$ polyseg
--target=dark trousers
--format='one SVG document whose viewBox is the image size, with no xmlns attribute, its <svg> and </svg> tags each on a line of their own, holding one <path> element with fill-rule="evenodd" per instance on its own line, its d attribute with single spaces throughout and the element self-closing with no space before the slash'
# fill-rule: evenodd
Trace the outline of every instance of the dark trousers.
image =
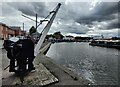
<svg viewBox="0 0 120 87">
<path fill-rule="evenodd" d="M 7 54 L 7 56 L 10 60 L 10 64 L 9 71 L 12 72 L 15 70 L 15 59 L 11 54 L 9 51 Z"/>
<path fill-rule="evenodd" d="M 17 62 L 18 70 L 26 71 L 27 58 L 21 58 L 17 59 Z"/>
<path fill-rule="evenodd" d="M 27 69 L 27 63 L 28 65 L 28 70 L 32 70 L 34 66 L 33 62 L 34 58 L 32 57 L 28 57 L 30 58 L 23 57 L 25 58 L 19 58 L 17 61 L 18 67 L 19 65 L 19 70 L 21 70 L 26 71 Z"/>
<path fill-rule="evenodd" d="M 34 58 L 33 57 L 29 57 L 28 60 L 28 70 L 32 70 L 34 66 L 33 62 Z"/>
<path fill-rule="evenodd" d="M 14 72 L 15 68 L 15 59 L 10 59 L 10 65 L 9 70 L 10 72 Z"/>
</svg>

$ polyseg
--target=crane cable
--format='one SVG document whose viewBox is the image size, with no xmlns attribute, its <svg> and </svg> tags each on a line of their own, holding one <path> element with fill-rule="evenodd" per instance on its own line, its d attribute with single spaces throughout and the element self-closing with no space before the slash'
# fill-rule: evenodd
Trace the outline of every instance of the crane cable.
<svg viewBox="0 0 120 87">
<path fill-rule="evenodd" d="M 36 27 L 39 27 L 42 23 L 43 21 L 47 21 L 49 20 L 45 20 L 54 12 L 56 11 L 54 10 L 58 7 L 57 6 L 50 12 L 49 13 L 43 20 L 40 20 L 40 22 L 38 26 Z M 41 33 L 45 30 L 43 29 Z"/>
<path fill-rule="evenodd" d="M 42 23 L 42 22 L 46 21 L 47 18 L 54 12 L 55 12 L 55 11 L 57 8 L 57 6 L 50 12 L 49 13 L 44 19 L 45 20 L 40 20 L 40 22 L 38 26 L 37 25 L 37 29 Z M 41 32 L 41 33 L 39 37 L 41 36 L 43 31 L 44 31 L 44 28 Z"/>
</svg>

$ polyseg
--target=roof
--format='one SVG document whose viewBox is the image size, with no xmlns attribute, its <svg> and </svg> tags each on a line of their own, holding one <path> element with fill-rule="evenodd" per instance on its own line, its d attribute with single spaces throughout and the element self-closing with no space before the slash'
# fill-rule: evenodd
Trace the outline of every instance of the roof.
<svg viewBox="0 0 120 87">
<path fill-rule="evenodd" d="M 16 26 L 9 26 L 11 29 L 16 30 L 20 30 L 20 27 Z"/>
<path fill-rule="evenodd" d="M 6 25 L 4 23 L 0 22 L 0 25 Z"/>
<path fill-rule="evenodd" d="M 1 22 L 0 21 L 0 25 L 7 27 L 12 30 L 21 30 L 21 27 L 17 26 L 8 26 L 5 24 Z"/>
<path fill-rule="evenodd" d="M 10 29 L 7 25 L 1 22 L 0 21 L 0 25 L 1 25 Z"/>
</svg>

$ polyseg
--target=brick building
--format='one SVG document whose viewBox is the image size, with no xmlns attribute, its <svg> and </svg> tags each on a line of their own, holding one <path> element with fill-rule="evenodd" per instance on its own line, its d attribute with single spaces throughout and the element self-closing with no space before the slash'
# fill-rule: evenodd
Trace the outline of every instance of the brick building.
<svg viewBox="0 0 120 87">
<path fill-rule="evenodd" d="M 11 29 L 14 30 L 15 34 L 15 36 L 21 35 L 21 28 L 16 26 L 10 26 Z"/>
<path fill-rule="evenodd" d="M 5 24 L 1 23 L 0 24 L 0 38 L 5 39 L 6 39 L 10 36 L 18 36 L 25 35 L 26 32 L 21 30 L 21 28 L 16 26 L 10 26 L 10 27 Z"/>
<path fill-rule="evenodd" d="M 14 30 L 13 30 L 9 27 L 6 25 L 2 23 L 0 23 L 0 38 L 5 39 L 9 37 L 10 36 L 14 36 L 15 34 Z"/>
</svg>

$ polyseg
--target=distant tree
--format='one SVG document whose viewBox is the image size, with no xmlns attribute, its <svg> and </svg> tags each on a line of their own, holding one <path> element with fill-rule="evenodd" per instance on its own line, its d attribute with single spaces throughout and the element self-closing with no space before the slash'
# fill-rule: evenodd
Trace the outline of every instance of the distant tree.
<svg viewBox="0 0 120 87">
<path fill-rule="evenodd" d="M 54 38 L 52 34 L 48 35 L 46 35 L 46 39 L 48 39 L 52 37 L 53 38 Z"/>
<path fill-rule="evenodd" d="M 36 32 L 37 32 L 36 28 L 33 26 L 32 26 L 29 31 L 30 36 L 31 35 Z"/>
<path fill-rule="evenodd" d="M 53 35 L 54 38 L 59 39 L 63 39 L 64 36 L 60 33 L 62 32 L 55 32 Z"/>
</svg>

